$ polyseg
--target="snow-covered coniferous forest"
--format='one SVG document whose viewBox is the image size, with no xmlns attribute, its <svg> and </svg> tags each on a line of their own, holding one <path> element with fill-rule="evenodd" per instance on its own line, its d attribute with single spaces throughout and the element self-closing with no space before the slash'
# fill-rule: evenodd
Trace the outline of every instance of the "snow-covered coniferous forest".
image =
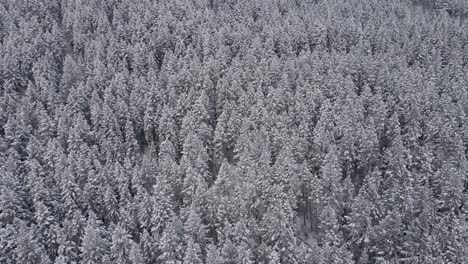
<svg viewBox="0 0 468 264">
<path fill-rule="evenodd" d="M 173 0 L 0 0 L 0 263 L 5 264 L 319 264 L 467 264 L 468 260 L 468 2 L 463 0 Z"/>
</svg>

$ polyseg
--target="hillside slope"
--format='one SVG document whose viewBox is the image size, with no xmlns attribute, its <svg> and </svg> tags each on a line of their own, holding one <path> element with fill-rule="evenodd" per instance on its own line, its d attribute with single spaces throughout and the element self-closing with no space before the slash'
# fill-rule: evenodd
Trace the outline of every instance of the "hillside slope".
<svg viewBox="0 0 468 264">
<path fill-rule="evenodd" d="M 467 208 L 468 86 L 468 21 L 447 12 L 430 12 L 413 1 L 387 0 L 165 0 L 2 0 L 0 4 L 0 263 L 120 263 L 124 264 L 159 263 L 228 264 L 265 263 L 465 263 L 468 258 Z"/>
</svg>

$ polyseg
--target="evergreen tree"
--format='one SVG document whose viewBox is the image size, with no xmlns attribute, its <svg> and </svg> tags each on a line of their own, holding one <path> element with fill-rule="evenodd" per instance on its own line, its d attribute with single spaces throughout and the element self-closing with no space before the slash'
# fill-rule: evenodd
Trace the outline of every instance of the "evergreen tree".
<svg viewBox="0 0 468 264">
<path fill-rule="evenodd" d="M 132 263 L 131 261 L 131 257 L 132 241 L 130 236 L 126 230 L 120 225 L 116 225 L 112 233 L 112 240 L 110 248 L 110 258 L 113 263 L 124 264 L 128 264 Z"/>
<path fill-rule="evenodd" d="M 37 240 L 34 234 L 34 227 L 27 227 L 24 222 L 19 224 L 19 228 L 17 237 L 15 240 L 16 247 L 14 251 L 15 255 L 14 261 L 20 263 L 39 263 L 44 264 L 51 263 L 51 261 L 47 255 L 47 253 L 42 245 Z"/>
<path fill-rule="evenodd" d="M 132 246 L 130 253 L 130 263 L 135 264 L 142 264 L 144 263 L 144 259 L 141 251 L 139 245 L 134 242 L 133 241 Z"/>
<path fill-rule="evenodd" d="M 211 244 L 208 247 L 206 259 L 206 263 L 208 264 L 223 263 L 224 263 L 224 260 L 221 255 L 219 251 L 215 245 Z"/>
<path fill-rule="evenodd" d="M 163 263 L 182 263 L 184 255 L 184 247 L 183 240 L 184 242 L 183 233 L 183 227 L 180 221 L 177 216 L 173 216 L 168 224 L 165 228 L 161 237 L 160 243 L 160 247 L 161 255 L 157 258 Z"/>
<path fill-rule="evenodd" d="M 103 258 L 107 255 L 109 251 L 110 243 L 109 238 L 107 232 L 103 227 L 101 221 L 97 219 L 95 213 L 90 213 L 87 222 L 82 240 L 82 244 L 80 248 L 81 254 L 81 262 L 89 264 L 103 263 Z"/>
<path fill-rule="evenodd" d="M 191 239 L 188 242 L 183 261 L 184 264 L 192 263 L 195 264 L 199 264 L 203 263 L 201 257 L 200 258 L 201 253 L 199 245 L 196 243 Z"/>
</svg>

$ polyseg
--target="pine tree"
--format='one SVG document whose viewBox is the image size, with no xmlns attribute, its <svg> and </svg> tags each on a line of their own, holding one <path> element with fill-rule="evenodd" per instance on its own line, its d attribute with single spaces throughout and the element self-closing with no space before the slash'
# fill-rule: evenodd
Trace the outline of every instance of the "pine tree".
<svg viewBox="0 0 468 264">
<path fill-rule="evenodd" d="M 116 225 L 112 233 L 112 240 L 110 250 L 110 258 L 113 263 L 124 264 L 128 264 L 132 262 L 130 258 L 131 254 L 132 242 L 131 238 L 127 231 L 120 225 Z"/>
<path fill-rule="evenodd" d="M 219 251 L 216 246 L 217 245 L 210 244 L 208 247 L 207 251 L 206 262 L 207 264 L 211 264 L 224 263 L 224 260 L 221 255 Z"/>
<path fill-rule="evenodd" d="M 183 226 L 178 217 L 174 215 L 165 228 L 161 237 L 160 243 L 160 247 L 161 255 L 157 258 L 163 263 L 182 263 L 184 254 L 184 247 L 183 240 L 184 242 L 183 233 Z"/>
<path fill-rule="evenodd" d="M 137 197 L 136 195 L 135 200 L 138 204 L 137 205 L 137 209 L 138 221 L 142 229 L 150 230 L 152 226 L 151 227 L 151 222 L 153 206 L 153 201 L 150 195 L 140 184 L 137 188 Z"/>
<path fill-rule="evenodd" d="M 342 177 L 341 166 L 337 156 L 338 155 L 336 147 L 332 145 L 329 151 L 324 158 L 320 176 L 321 178 L 321 200 L 327 205 L 331 205 L 333 209 L 338 212 L 341 209 L 342 203 L 341 197 L 343 190 L 341 179 Z"/>
<path fill-rule="evenodd" d="M 202 222 L 202 220 L 196 210 L 193 204 L 188 210 L 188 214 L 187 219 L 184 224 L 185 240 L 189 241 L 193 240 L 193 243 L 197 243 L 195 247 L 199 247 L 199 250 L 205 252 L 206 247 L 207 243 L 207 231 L 206 227 Z"/>
<path fill-rule="evenodd" d="M 62 227 L 58 233 L 58 242 L 59 246 L 58 250 L 58 254 L 65 263 L 75 262 L 75 263 L 80 261 L 80 248 L 81 240 L 83 236 L 86 221 L 80 212 L 76 211 L 69 214 L 62 222 Z"/>
<path fill-rule="evenodd" d="M 286 194 L 281 191 L 279 186 L 275 186 L 273 195 L 270 199 L 271 204 L 267 207 L 267 211 L 263 217 L 261 222 L 262 234 L 262 239 L 269 247 L 278 249 L 281 253 L 278 253 L 278 257 L 284 261 L 290 263 L 297 261 L 295 258 L 295 254 L 291 254 L 295 249 L 296 242 L 295 231 L 293 224 L 295 216 L 292 205 L 290 204 Z"/>
<path fill-rule="evenodd" d="M 97 219 L 95 213 L 90 213 L 87 222 L 82 240 L 82 244 L 80 248 L 81 254 L 81 263 L 92 264 L 99 263 L 103 263 L 104 256 L 108 254 L 109 250 L 110 244 L 109 238 L 107 232 L 102 225 L 101 221 Z"/>
<path fill-rule="evenodd" d="M 204 91 L 203 90 L 201 94 L 193 106 L 193 108 L 184 118 L 182 122 L 181 135 L 182 139 L 185 139 L 191 131 L 201 140 L 204 146 L 208 146 L 212 139 L 212 128 L 210 122 L 209 116 L 207 110 L 207 105 L 209 104 L 209 100 Z"/>
<path fill-rule="evenodd" d="M 241 242 L 241 243 L 238 247 L 238 251 L 239 253 L 238 258 L 238 262 L 244 264 L 250 264 L 255 263 L 253 259 L 253 255 L 252 251 L 249 246 L 246 242 Z"/>
<path fill-rule="evenodd" d="M 5 171 L 5 168 L 2 168 L 2 181 L 0 197 L 0 203 L 2 210 L 0 214 L 0 219 L 2 227 L 8 224 L 12 224 L 15 219 L 19 219 L 26 218 L 28 214 L 25 205 L 23 198 L 21 187 L 21 183 L 16 175 L 9 171 Z M 7 164 L 13 162 L 11 154 L 6 163 Z"/>
<path fill-rule="evenodd" d="M 134 242 L 132 244 L 131 252 L 130 250 L 130 255 L 129 259 L 131 264 L 143 264 L 145 263 L 144 260 L 142 253 L 138 244 Z"/>
<path fill-rule="evenodd" d="M 143 231 L 139 233 L 141 234 L 140 241 L 141 254 L 143 255 L 143 259 L 145 263 L 152 263 L 156 262 L 159 255 L 160 255 L 159 244 L 160 237 L 159 234 L 154 234 L 154 231 L 151 235 L 148 231 L 144 230 Z"/>
<path fill-rule="evenodd" d="M 154 187 L 154 193 L 153 198 L 151 203 L 152 205 L 151 225 L 153 229 L 152 230 L 158 234 L 161 234 L 166 224 L 169 220 L 175 208 L 174 207 L 170 186 L 166 186 L 170 183 L 159 181 Z"/>
<path fill-rule="evenodd" d="M 185 141 L 183 149 L 183 155 L 181 159 L 179 168 L 184 176 L 183 189 L 182 188 L 183 204 L 187 206 L 194 202 L 201 203 L 203 199 L 211 177 L 208 166 L 208 162 L 209 158 L 206 147 L 203 144 L 202 140 L 192 132 L 190 132 Z"/>
<path fill-rule="evenodd" d="M 187 246 L 183 260 L 183 264 L 199 264 L 203 263 L 200 254 L 201 256 L 201 253 L 199 245 L 191 239 L 188 242 Z"/>
<path fill-rule="evenodd" d="M 24 263 L 28 264 L 37 263 L 46 264 L 51 262 L 43 246 L 39 243 L 34 235 L 34 227 L 27 227 L 24 222 L 20 224 L 17 236 L 15 240 L 15 243 L 17 246 L 14 251 L 15 251 L 15 256 L 14 261 L 18 263 Z"/>
<path fill-rule="evenodd" d="M 222 248 L 222 257 L 225 261 L 225 263 L 232 264 L 236 263 L 238 257 L 238 253 L 237 249 L 230 239 L 228 239 L 224 244 Z"/>
<path fill-rule="evenodd" d="M 57 234 L 58 230 L 58 226 L 55 218 L 50 211 L 50 209 L 40 201 L 35 204 L 35 215 L 37 226 L 38 240 L 44 247 L 46 251 L 48 256 L 52 260 L 56 256 L 58 249 L 58 239 Z"/>
<path fill-rule="evenodd" d="M 0 261 L 2 261 L 2 263 L 6 263 L 11 264 L 15 262 L 15 251 L 16 245 L 14 242 L 17 237 L 18 233 L 17 231 L 19 227 L 19 223 L 17 220 L 15 226 L 11 224 L 5 226 L 1 228 L 0 229 Z"/>
</svg>

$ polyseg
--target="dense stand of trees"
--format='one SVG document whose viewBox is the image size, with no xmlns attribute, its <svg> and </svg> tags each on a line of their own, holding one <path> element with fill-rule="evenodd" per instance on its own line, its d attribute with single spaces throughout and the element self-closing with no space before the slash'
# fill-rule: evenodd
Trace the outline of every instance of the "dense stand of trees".
<svg viewBox="0 0 468 264">
<path fill-rule="evenodd" d="M 468 21 L 461 18 L 463 4 L 459 13 L 432 9 L 420 1 L 398 0 L 166 0 L 0 0 L 0 263 L 43 264 L 50 263 L 121 264 L 176 263 L 188 264 L 317 263 L 465 263 L 468 258 L 466 219 L 468 211 L 467 151 L 468 143 Z"/>
</svg>

